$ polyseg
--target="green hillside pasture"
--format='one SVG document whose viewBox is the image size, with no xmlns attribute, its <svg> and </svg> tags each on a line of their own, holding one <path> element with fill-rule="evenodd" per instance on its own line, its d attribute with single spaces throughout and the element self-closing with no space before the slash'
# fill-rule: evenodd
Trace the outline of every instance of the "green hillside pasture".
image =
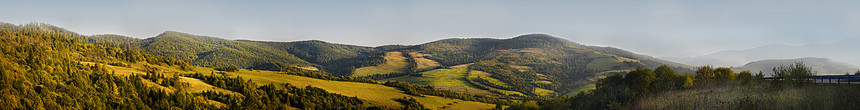
<svg viewBox="0 0 860 110">
<path fill-rule="evenodd" d="M 479 78 L 478 75 L 481 78 L 497 85 L 500 85 L 509 86 L 509 84 L 501 81 L 497 79 L 490 77 L 489 78 L 490 74 L 482 71 L 472 70 L 471 72 L 470 70 L 469 78 L 475 79 L 473 78 Z M 502 95 L 510 96 L 511 95 L 525 96 L 524 94 L 519 92 L 506 90 L 495 88 L 488 86 L 490 84 L 485 84 L 477 82 L 474 83 L 479 83 L 475 86 L 482 86 L 489 89 L 488 91 L 494 91 Z"/>
<path fill-rule="evenodd" d="M 466 63 L 468 64 L 464 64 L 452 66 L 449 68 L 466 68 L 471 65 L 475 63 Z"/>
<path fill-rule="evenodd" d="M 496 105 L 491 104 L 453 99 L 427 95 L 424 97 L 415 97 L 404 93 L 399 89 L 378 84 L 373 84 L 353 82 L 335 81 L 318 79 L 293 75 L 281 74 L 277 72 L 256 70 L 252 71 L 242 69 L 242 70 L 235 72 L 226 72 L 226 75 L 233 76 L 240 76 L 243 78 L 247 78 L 258 84 L 270 84 L 268 83 L 281 84 L 288 83 L 294 86 L 300 87 L 311 86 L 321 88 L 329 92 L 349 96 L 353 96 L 366 101 L 372 105 L 379 105 L 391 107 L 401 107 L 400 103 L 392 100 L 396 98 L 401 98 L 406 96 L 415 98 L 419 102 L 432 109 L 439 109 L 444 106 L 448 109 L 488 109 L 493 107 Z M 212 70 L 211 68 L 204 68 Z"/>
<path fill-rule="evenodd" d="M 407 63 L 406 61 L 406 57 L 402 56 L 402 52 L 387 52 L 384 57 L 385 61 L 384 63 L 379 65 L 375 66 L 362 67 L 355 70 L 354 74 L 351 76 L 355 77 L 359 77 L 372 75 L 377 74 L 385 74 L 397 72 L 401 72 L 401 70 L 405 67 Z"/>
<path fill-rule="evenodd" d="M 610 56 L 599 54 L 595 54 L 589 54 L 588 57 L 593 60 L 586 65 L 588 67 L 587 68 L 599 71 L 604 71 L 612 69 L 612 67 L 616 66 L 622 63 L 623 62 L 619 60 Z"/>
<path fill-rule="evenodd" d="M 312 66 L 294 66 L 301 69 L 310 70 L 316 71 L 320 69 L 317 68 Z"/>
<path fill-rule="evenodd" d="M 533 92 L 538 95 L 547 97 L 551 97 L 556 95 L 556 93 L 554 91 L 541 88 L 535 88 Z"/>
<path fill-rule="evenodd" d="M 480 95 L 488 95 L 493 94 L 487 90 L 479 89 L 473 85 L 468 84 L 465 80 L 466 76 L 466 68 L 459 68 L 457 69 L 437 69 L 429 71 L 421 72 L 422 76 L 404 76 L 392 78 L 381 80 L 382 81 L 396 81 L 407 82 L 412 84 L 423 85 L 429 85 L 439 89 L 450 90 L 456 92 L 466 93 Z"/>
<path fill-rule="evenodd" d="M 808 109 L 823 110 L 840 109 L 853 110 L 860 109 L 860 99 L 860 92 L 860 86 L 854 85 L 824 84 L 810 84 L 799 87 L 790 86 L 782 88 L 775 88 L 769 87 L 769 82 L 757 83 L 750 87 L 741 86 L 735 82 L 729 84 L 704 87 L 686 90 L 674 91 L 660 93 L 652 96 L 642 98 L 636 101 L 635 108 L 644 109 L 730 109 L 734 110 L 743 109 L 771 109 L 775 110 L 798 109 Z"/>
<path fill-rule="evenodd" d="M 478 78 L 488 81 L 490 84 L 503 87 L 503 88 L 508 87 L 509 87 L 511 86 L 507 83 L 501 81 L 495 78 L 489 77 L 475 77 L 473 78 Z M 472 76 L 469 77 L 472 78 Z"/>
<path fill-rule="evenodd" d="M 417 64 L 417 68 L 418 70 L 425 69 L 431 69 L 440 66 L 441 64 L 433 60 L 431 60 L 424 57 L 429 56 L 431 55 L 429 54 L 425 54 L 417 52 L 410 52 L 409 54 L 414 58 Z"/>
</svg>

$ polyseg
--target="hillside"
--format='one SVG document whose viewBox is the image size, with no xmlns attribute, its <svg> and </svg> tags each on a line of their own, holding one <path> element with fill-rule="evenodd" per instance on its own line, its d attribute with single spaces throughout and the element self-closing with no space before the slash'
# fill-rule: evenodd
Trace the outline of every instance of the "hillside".
<svg viewBox="0 0 860 110">
<path fill-rule="evenodd" d="M 322 70 L 323 74 L 338 76 L 349 76 L 375 79 L 379 81 L 398 81 L 421 85 L 431 86 L 437 89 L 497 98 L 505 98 L 522 99 L 532 97 L 554 97 L 564 95 L 572 95 L 577 92 L 593 88 L 596 80 L 611 74 L 622 73 L 638 67 L 654 67 L 666 64 L 676 68 L 681 73 L 692 71 L 691 67 L 611 47 L 588 46 L 545 34 L 528 34 L 506 39 L 478 38 L 464 39 L 445 39 L 417 45 L 392 45 L 376 47 L 369 47 L 330 43 L 316 40 L 287 42 L 277 42 L 242 40 L 231 40 L 171 31 L 167 31 L 152 38 L 139 39 L 118 35 L 77 36 L 93 44 L 114 47 L 118 49 L 139 50 L 140 54 L 147 54 L 164 57 L 169 60 L 187 61 L 190 65 L 182 68 L 197 66 L 208 68 L 225 68 L 234 66 L 241 69 L 279 71 L 285 71 L 295 68 L 303 68 L 307 70 Z M 51 29 L 73 34 L 61 28 L 44 28 Z M 487 73 L 473 76 L 472 73 Z"/>
<path fill-rule="evenodd" d="M 802 62 L 810 67 L 820 75 L 843 75 L 848 73 L 853 74 L 859 70 L 860 70 L 860 67 L 851 64 L 835 61 L 825 58 L 817 58 L 809 57 L 807 58 L 787 59 L 783 59 L 763 60 L 751 62 L 741 67 L 736 67 L 731 69 L 738 70 L 748 70 L 756 73 L 760 71 L 765 75 L 769 75 L 773 73 L 772 69 L 781 65 L 788 65 L 793 64 L 796 62 Z"/>
<path fill-rule="evenodd" d="M 416 94 L 412 85 L 389 85 L 365 79 L 347 79 L 324 75 L 319 72 L 293 68 L 284 72 L 240 69 L 236 71 L 219 71 L 213 68 L 194 66 L 181 60 L 143 53 L 119 44 L 117 40 L 103 40 L 107 37 L 117 37 L 116 35 L 98 36 L 85 36 L 51 29 L 60 29 L 55 26 L 43 24 L 18 25 L 2 24 L 0 30 L 0 46 L 7 47 L 0 49 L 0 82 L 1 98 L 8 101 L 0 102 L 1 108 L 14 109 L 190 109 L 392 109 L 416 107 L 434 109 L 489 109 L 495 105 L 482 102 L 508 103 L 495 99 L 470 97 L 443 91 L 424 90 Z M 427 95 L 442 93 L 446 95 Z"/>
<path fill-rule="evenodd" d="M 194 35 L 171 31 L 167 31 L 155 37 L 142 40 L 136 44 L 140 46 L 140 49 L 144 52 L 187 61 L 199 65 L 213 65 L 217 66 L 228 65 L 233 65 L 244 68 L 248 68 L 253 66 L 276 62 L 282 63 L 286 65 L 305 66 L 309 66 L 312 64 L 290 54 L 283 54 L 288 52 L 268 47 L 260 46 L 262 43 L 227 40 L 218 38 Z"/>
<path fill-rule="evenodd" d="M 851 50 L 856 50 L 856 47 L 860 47 L 859 40 L 855 38 L 853 39 L 849 39 L 839 40 L 839 42 L 818 44 L 798 45 L 793 45 L 771 44 L 749 49 L 731 50 L 721 51 L 705 55 L 685 58 L 664 58 L 664 59 L 692 65 L 703 65 L 726 66 L 740 66 L 746 63 L 760 60 L 773 59 L 786 59 L 810 57 L 825 58 L 844 62 L 849 64 L 860 65 L 860 59 L 855 56 L 860 56 L 860 52 Z"/>
<path fill-rule="evenodd" d="M 492 85 L 489 89 L 509 90 L 524 93 L 530 96 L 541 96 L 536 90 L 548 90 L 563 94 L 571 94 L 581 88 L 593 84 L 594 80 L 588 80 L 602 77 L 616 70 L 627 70 L 639 67 L 655 67 L 664 64 L 681 67 L 677 71 L 682 72 L 691 72 L 690 66 L 657 59 L 652 57 L 641 55 L 615 48 L 588 46 L 544 34 L 527 34 L 508 39 L 493 39 L 483 38 L 461 39 L 446 39 L 414 46 L 409 49 L 428 54 L 424 58 L 439 62 L 443 66 L 453 66 L 465 64 L 470 64 L 469 69 L 490 73 L 489 77 L 501 80 L 501 82 L 509 83 L 513 87 L 492 88 Z"/>
<path fill-rule="evenodd" d="M 155 37 L 145 39 L 135 43 L 143 52 L 188 61 L 193 64 L 218 67 L 233 65 L 242 68 L 279 71 L 284 68 L 294 67 L 298 67 L 320 69 L 333 73 L 338 73 L 351 72 L 353 68 L 374 65 L 381 63 L 380 59 L 381 55 L 372 48 L 347 45 L 333 44 L 320 41 L 271 42 L 240 40 L 229 40 L 212 37 L 195 35 L 171 31 L 167 31 Z"/>
<path fill-rule="evenodd" d="M 551 92 L 571 94 L 593 83 L 595 79 L 613 73 L 621 72 L 638 67 L 654 67 L 664 64 L 668 64 L 678 68 L 678 72 L 691 72 L 691 67 L 611 47 L 600 47 L 583 45 L 563 39 L 543 34 L 529 34 L 507 39 L 476 38 L 468 39 L 446 39 L 412 46 L 395 45 L 368 47 L 329 43 L 317 40 L 288 42 L 275 42 L 240 40 L 230 40 L 171 31 L 167 31 L 155 37 L 137 41 L 133 39 L 129 40 L 119 36 L 115 38 L 101 38 L 110 41 L 134 42 L 132 49 L 139 49 L 143 52 L 186 61 L 192 64 L 209 67 L 218 67 L 235 66 L 248 69 L 282 71 L 286 68 L 297 67 L 322 70 L 331 75 L 341 76 L 370 77 L 381 80 L 410 74 L 420 80 L 419 74 L 436 69 L 443 69 L 453 66 L 476 63 L 481 65 L 470 65 L 468 69 L 488 72 L 490 77 L 512 85 L 508 88 L 500 88 L 484 87 L 483 90 L 500 90 L 524 93 L 528 96 L 538 96 Z M 464 83 L 460 85 L 436 87 L 445 90 L 455 90 L 447 87 L 466 87 L 471 85 Z M 506 95 L 502 92 L 495 92 L 499 95 Z M 458 81 L 467 81 L 461 77 Z"/>
</svg>

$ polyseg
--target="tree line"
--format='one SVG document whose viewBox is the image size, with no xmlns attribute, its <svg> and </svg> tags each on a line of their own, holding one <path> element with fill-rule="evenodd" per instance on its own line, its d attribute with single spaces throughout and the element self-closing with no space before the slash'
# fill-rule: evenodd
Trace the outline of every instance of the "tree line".
<svg viewBox="0 0 860 110">
<path fill-rule="evenodd" d="M 134 53 L 134 51 L 120 49 L 115 51 L 109 47 L 87 44 L 82 38 L 66 32 L 41 28 L 45 25 L 33 25 L 19 26 L 3 24 L 0 30 L 0 50 L 0 72 L 0 101 L 0 108 L 13 109 L 211 109 L 215 108 L 197 97 L 185 92 L 183 86 L 175 86 L 176 90 L 169 92 L 162 89 L 153 87 L 146 82 L 144 77 L 134 74 L 125 76 L 117 75 L 102 64 L 87 63 L 81 61 L 102 62 L 125 62 L 146 61 L 155 64 L 182 64 L 182 62 L 144 54 L 111 54 L 111 52 Z M 166 85 L 175 85 L 179 83 L 162 83 Z"/>
<path fill-rule="evenodd" d="M 651 95 L 662 92 L 708 87 L 721 84 L 738 82 L 742 86 L 749 86 L 765 81 L 761 72 L 754 74 L 748 71 L 742 71 L 737 73 L 726 67 L 721 67 L 715 68 L 708 66 L 699 67 L 695 72 L 695 76 L 689 73 L 679 74 L 675 72 L 672 68 L 666 65 L 662 65 L 654 69 L 644 68 L 637 68 L 628 72 L 625 75 L 617 74 L 610 75 L 598 80 L 595 89 L 587 92 L 580 92 L 575 95 L 548 99 L 526 100 L 520 103 L 512 105 L 509 109 L 517 110 L 540 109 L 621 109 L 627 106 L 631 106 L 631 102 L 641 97 Z M 792 65 L 776 67 L 774 68 L 776 79 L 769 81 L 772 85 L 768 87 L 781 88 L 790 85 L 795 85 L 799 86 L 811 83 L 808 77 L 815 74 L 810 67 L 805 66 L 801 61 Z"/>
<path fill-rule="evenodd" d="M 370 106 L 359 99 L 355 97 L 350 97 L 328 92 L 320 88 L 309 86 L 302 88 L 294 87 L 288 83 L 283 85 L 269 84 L 259 86 L 251 80 L 246 80 L 241 77 L 229 77 L 225 75 L 211 73 L 208 75 L 197 73 L 185 76 L 200 79 L 214 86 L 236 92 L 242 95 L 235 95 L 211 91 L 204 92 L 197 95 L 221 102 L 228 102 L 228 108 L 235 109 L 285 109 L 289 108 L 312 109 L 348 109 L 352 110 L 367 109 L 384 109 L 384 107 Z"/>
</svg>

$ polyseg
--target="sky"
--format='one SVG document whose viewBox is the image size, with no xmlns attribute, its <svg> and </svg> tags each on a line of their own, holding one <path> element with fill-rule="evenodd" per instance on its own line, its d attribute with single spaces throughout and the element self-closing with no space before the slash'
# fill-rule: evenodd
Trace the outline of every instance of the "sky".
<svg viewBox="0 0 860 110">
<path fill-rule="evenodd" d="M 688 57 L 708 54 L 718 51 L 748 49 L 771 44 L 800 45 L 830 43 L 858 37 L 860 28 L 860 1 L 854 0 L 631 0 L 484 0 L 443 0 L 421 1 L 395 0 L 391 1 L 379 0 L 360 1 L 356 0 L 333 1 L 321 0 L 291 1 L 242 0 L 238 1 L 216 0 L 187 1 L 183 0 L 35 0 L 10 1 L 2 0 L 0 4 L 0 22 L 19 24 L 38 22 L 56 25 L 85 35 L 104 34 L 117 34 L 140 38 L 150 38 L 168 30 L 231 39 L 274 41 L 320 40 L 337 43 L 367 46 L 375 46 L 395 44 L 414 45 L 447 38 L 509 38 L 524 34 L 535 33 L 549 34 L 583 44 L 615 47 L 657 57 Z"/>
</svg>

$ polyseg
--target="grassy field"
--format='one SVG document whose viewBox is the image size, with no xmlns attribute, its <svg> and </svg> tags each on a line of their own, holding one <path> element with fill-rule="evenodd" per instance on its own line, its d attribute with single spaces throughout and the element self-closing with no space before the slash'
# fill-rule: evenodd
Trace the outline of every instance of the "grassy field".
<svg viewBox="0 0 860 110">
<path fill-rule="evenodd" d="M 604 71 L 612 69 L 612 67 L 622 64 L 624 61 L 635 62 L 639 62 L 638 60 L 630 59 L 628 58 L 605 54 L 593 53 L 595 54 L 588 54 L 589 58 L 593 59 L 592 61 L 587 64 L 587 68 L 599 71 Z"/>
<path fill-rule="evenodd" d="M 484 80 L 487 80 L 490 84 L 500 86 L 504 88 L 506 87 L 510 87 L 511 86 L 507 83 L 501 81 L 497 79 L 490 77 L 477 77 Z"/>
<path fill-rule="evenodd" d="M 283 74 L 277 72 L 271 71 L 248 70 L 242 69 L 240 71 L 234 72 L 224 72 L 230 76 L 240 76 L 244 78 L 249 79 L 260 85 L 272 83 L 277 84 L 289 83 L 297 87 L 312 86 L 324 89 L 329 92 L 341 94 L 347 96 L 354 96 L 366 101 L 372 105 L 379 105 L 391 107 L 401 107 L 400 103 L 392 100 L 396 98 L 407 97 L 413 97 L 404 93 L 396 88 L 375 84 L 324 80 L 306 77 Z M 477 102 L 459 100 L 433 96 L 426 96 L 424 97 L 414 97 L 419 102 L 432 109 L 440 109 L 444 107 L 446 109 L 489 109 L 496 105 Z M 239 93 L 215 87 L 195 78 L 181 77 L 181 81 L 191 84 L 187 91 L 191 92 L 214 91 L 226 93 L 238 94 Z M 180 71 L 178 66 L 168 66 L 148 65 L 151 67 L 159 68 L 159 71 L 167 76 L 171 76 L 174 74 L 197 73 L 207 73 L 218 72 L 212 68 L 195 67 L 190 71 Z M 104 66 L 113 71 L 118 75 L 128 75 L 135 74 L 142 75 L 146 72 L 141 71 L 144 67 L 145 63 L 137 63 L 127 67 L 122 67 L 106 65 Z M 154 87 L 162 88 L 168 91 L 173 91 L 173 89 L 161 86 L 144 79 Z M 226 105 L 216 101 L 209 101 L 213 104 L 218 105 Z M 91 62 L 81 62 L 85 64 L 99 64 Z"/>
<path fill-rule="evenodd" d="M 557 94 L 554 91 L 541 88 L 535 88 L 534 91 L 534 93 L 541 96 L 550 97 L 554 96 Z"/>
<path fill-rule="evenodd" d="M 597 54 L 589 54 L 589 57 L 593 59 L 593 60 L 586 65 L 588 67 L 587 68 L 599 71 L 603 71 L 608 70 L 617 65 L 622 63 L 622 62 L 610 56 L 608 56 Z"/>
<path fill-rule="evenodd" d="M 320 70 L 318 68 L 311 66 L 295 66 L 295 67 L 307 70 L 315 70 L 313 71 Z"/>
<path fill-rule="evenodd" d="M 259 84 L 267 84 L 271 83 L 278 84 L 290 83 L 290 84 L 298 87 L 311 86 L 321 88 L 329 92 L 341 94 L 347 96 L 354 96 L 360 99 L 364 100 L 373 105 L 379 105 L 393 107 L 401 107 L 400 103 L 392 100 L 396 98 L 407 97 L 413 97 L 413 96 L 405 94 L 396 88 L 377 84 L 337 81 L 325 80 L 299 76 L 283 74 L 271 71 L 261 71 L 257 70 L 251 71 L 245 69 L 235 72 L 225 72 L 229 76 L 238 76 L 249 79 Z M 423 97 L 414 97 L 419 102 L 432 109 L 438 109 L 442 107 L 446 107 L 446 109 L 486 109 L 494 107 L 496 105 L 477 102 L 459 100 L 433 96 L 427 96 Z M 195 71 L 215 71 L 210 68 L 196 68 Z"/>
<path fill-rule="evenodd" d="M 474 63 L 466 63 L 468 64 L 464 64 L 452 66 L 449 68 L 466 68 Z"/>
<path fill-rule="evenodd" d="M 466 68 L 459 68 L 457 69 L 439 69 L 423 72 L 421 77 L 415 76 L 405 76 L 392 78 L 381 80 L 382 81 L 391 81 L 389 80 L 401 81 L 419 85 L 429 85 L 438 88 L 438 89 L 449 90 L 456 92 L 460 92 L 472 94 L 483 95 L 493 94 L 487 90 L 479 89 L 465 81 L 466 75 Z"/>
<path fill-rule="evenodd" d="M 428 59 L 424 58 L 427 56 L 430 56 L 430 54 L 425 54 L 417 52 L 412 52 L 408 53 L 416 60 L 418 70 L 425 69 L 431 69 L 436 67 L 441 66 L 441 64 L 435 61 Z"/>
<path fill-rule="evenodd" d="M 492 74 L 484 72 L 483 71 L 471 70 L 469 75 L 468 78 L 476 78 L 480 78 L 486 80 L 495 85 L 507 86 L 511 86 L 509 84 L 496 79 L 489 76 Z M 512 95 L 525 96 L 524 94 L 519 92 L 506 90 L 495 88 L 494 88 L 488 84 L 482 84 L 484 83 L 475 82 L 478 83 L 477 86 L 485 86 L 483 87 L 490 89 L 487 91 L 494 91 L 500 94 L 501 95 Z"/>
<path fill-rule="evenodd" d="M 406 65 L 406 57 L 403 56 L 401 52 L 387 52 L 384 57 L 385 61 L 384 63 L 376 66 L 363 67 L 356 69 L 353 75 L 351 76 L 356 77 L 367 76 L 377 74 L 384 74 L 396 72 L 400 72 Z"/>
<path fill-rule="evenodd" d="M 711 86 L 693 89 L 677 91 L 665 92 L 639 99 L 635 102 L 635 108 L 646 109 L 777 109 L 781 110 L 788 109 L 817 109 L 821 110 L 840 109 L 860 109 L 860 93 L 860 85 L 819 84 L 812 84 L 798 87 L 792 86 L 788 86 L 779 88 L 770 86 L 769 83 L 756 83 L 756 85 L 748 87 L 742 86 L 736 83 L 728 83 L 730 84 L 709 85 Z"/>
<path fill-rule="evenodd" d="M 489 85 L 494 85 L 506 87 L 510 87 L 510 84 L 506 83 L 494 78 L 490 77 L 490 74 L 482 71 L 472 70 L 469 75 L 468 77 L 471 78 L 479 78 L 487 81 L 491 84 L 486 84 Z"/>
</svg>

